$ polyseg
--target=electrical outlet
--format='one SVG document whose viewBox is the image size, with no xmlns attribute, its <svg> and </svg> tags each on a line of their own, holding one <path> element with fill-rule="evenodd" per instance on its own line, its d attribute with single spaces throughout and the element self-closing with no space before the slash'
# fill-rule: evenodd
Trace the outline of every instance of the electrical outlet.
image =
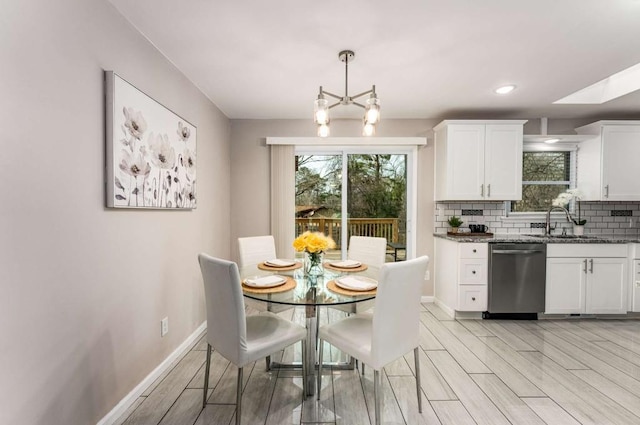
<svg viewBox="0 0 640 425">
<path fill-rule="evenodd" d="M 169 331 L 169 322 L 168 317 L 165 317 L 165 318 L 161 320 L 161 337 L 164 337 Z"/>
<path fill-rule="evenodd" d="M 428 269 L 425 273 L 425 277 L 424 280 L 428 280 L 426 281 L 430 280 L 430 272 Z"/>
</svg>

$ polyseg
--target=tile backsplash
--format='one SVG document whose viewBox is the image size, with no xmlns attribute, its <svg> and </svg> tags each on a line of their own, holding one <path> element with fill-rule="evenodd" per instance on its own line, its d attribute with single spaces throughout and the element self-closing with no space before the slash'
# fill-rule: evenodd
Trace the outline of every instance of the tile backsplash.
<svg viewBox="0 0 640 425">
<path fill-rule="evenodd" d="M 489 232 L 502 234 L 509 233 L 515 234 L 519 233 L 540 234 L 544 233 L 545 221 L 544 216 L 527 220 L 516 216 L 506 217 L 504 202 L 437 202 L 436 206 L 434 227 L 436 233 L 446 233 L 449 228 L 447 221 L 453 215 L 461 217 L 464 223 L 461 229 L 467 230 L 469 224 L 486 224 L 489 228 Z M 640 202 L 583 202 L 581 204 L 581 216 L 588 221 L 585 227 L 585 234 L 605 234 L 636 235 L 640 234 Z M 552 218 L 552 226 L 558 226 L 553 233 L 561 233 L 564 227 L 568 234 L 572 234 L 572 224 L 567 221 L 563 218 Z"/>
</svg>

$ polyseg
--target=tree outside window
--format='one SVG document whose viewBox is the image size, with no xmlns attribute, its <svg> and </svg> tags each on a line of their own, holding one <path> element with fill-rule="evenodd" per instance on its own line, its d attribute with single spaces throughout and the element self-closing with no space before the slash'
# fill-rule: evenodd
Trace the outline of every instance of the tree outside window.
<svg viewBox="0 0 640 425">
<path fill-rule="evenodd" d="M 523 180 L 522 201 L 511 201 L 510 212 L 542 212 L 547 211 L 557 196 L 571 187 L 571 179 L 572 151 L 524 151 L 523 156 Z"/>
</svg>

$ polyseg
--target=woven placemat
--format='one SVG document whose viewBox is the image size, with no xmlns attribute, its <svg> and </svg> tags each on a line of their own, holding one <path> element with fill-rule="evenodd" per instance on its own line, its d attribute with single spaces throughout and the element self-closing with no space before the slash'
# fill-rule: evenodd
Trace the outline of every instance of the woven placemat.
<svg viewBox="0 0 640 425">
<path fill-rule="evenodd" d="M 324 262 L 324 267 L 331 270 L 343 272 L 357 272 L 364 271 L 368 269 L 368 266 L 365 264 L 361 264 L 360 266 L 356 267 L 351 267 L 343 268 L 332 265 L 328 262 Z"/>
<path fill-rule="evenodd" d="M 275 293 L 284 292 L 296 288 L 296 281 L 290 277 L 286 277 L 287 281 L 283 284 L 278 286 L 267 288 L 260 288 L 248 286 L 242 283 L 242 288 L 244 292 L 260 294 Z"/>
<path fill-rule="evenodd" d="M 258 264 L 258 268 L 262 270 L 269 271 L 289 271 L 297 269 L 302 267 L 302 265 L 300 262 L 296 262 L 295 264 L 291 266 L 281 267 L 276 267 L 270 266 L 263 262 Z"/>
<path fill-rule="evenodd" d="M 358 291 L 348 290 L 338 286 L 334 280 L 330 280 L 326 285 L 327 289 L 340 294 L 345 295 L 376 295 L 378 288 L 367 291 Z"/>
</svg>

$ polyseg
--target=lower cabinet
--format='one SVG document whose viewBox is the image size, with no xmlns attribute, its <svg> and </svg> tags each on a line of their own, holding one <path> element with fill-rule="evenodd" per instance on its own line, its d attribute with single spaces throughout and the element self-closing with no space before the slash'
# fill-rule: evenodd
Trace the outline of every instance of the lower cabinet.
<svg viewBox="0 0 640 425">
<path fill-rule="evenodd" d="M 453 315 L 455 311 L 468 312 L 482 312 L 487 310 L 487 298 L 488 294 L 487 283 L 488 243 L 460 243 L 436 237 L 435 268 L 435 298 L 437 303 Z"/>
<path fill-rule="evenodd" d="M 627 272 L 627 249 L 625 245 L 617 244 L 601 244 L 597 246 L 582 244 L 559 246 L 562 244 L 552 244 L 548 246 L 547 259 L 547 270 L 545 308 L 545 314 L 623 314 L 627 312 L 628 283 Z"/>
</svg>

